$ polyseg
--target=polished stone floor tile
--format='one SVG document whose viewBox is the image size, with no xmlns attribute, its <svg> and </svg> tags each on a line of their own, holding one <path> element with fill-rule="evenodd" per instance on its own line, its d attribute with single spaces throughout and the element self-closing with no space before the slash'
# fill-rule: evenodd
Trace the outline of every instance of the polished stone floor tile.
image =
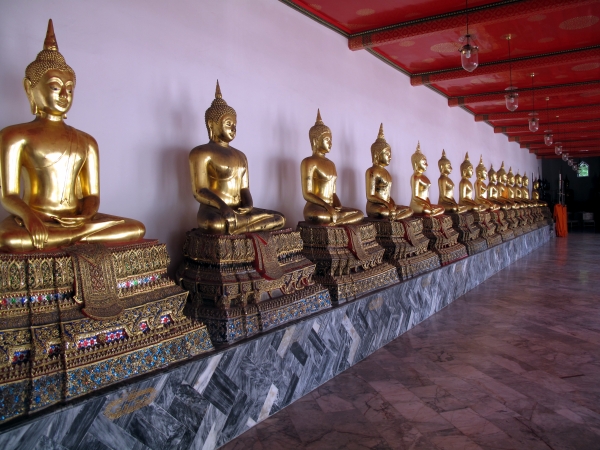
<svg viewBox="0 0 600 450">
<path fill-rule="evenodd" d="M 227 444 L 224 449 L 424 449 L 455 450 L 483 449 L 516 450 L 600 449 L 600 277 L 600 234 L 572 233 L 567 238 L 555 239 L 496 274 L 439 312 L 336 377 Z"/>
</svg>

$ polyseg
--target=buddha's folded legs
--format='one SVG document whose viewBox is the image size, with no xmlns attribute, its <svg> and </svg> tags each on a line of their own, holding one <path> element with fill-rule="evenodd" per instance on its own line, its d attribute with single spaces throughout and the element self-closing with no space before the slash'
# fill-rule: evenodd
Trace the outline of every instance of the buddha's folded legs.
<svg viewBox="0 0 600 450">
<path fill-rule="evenodd" d="M 253 208 L 247 213 L 241 214 L 235 213 L 235 217 L 229 222 L 223 217 L 218 209 L 201 203 L 197 216 L 198 229 L 203 233 L 210 234 L 230 234 L 234 235 L 243 233 L 276 230 L 282 228 L 285 224 L 285 218 L 280 212 L 257 208 Z"/>
<path fill-rule="evenodd" d="M 368 217 L 378 219 L 387 219 L 390 215 L 390 211 L 388 207 L 384 205 L 375 203 L 368 201 L 366 205 L 366 213 Z"/>
<path fill-rule="evenodd" d="M 52 248 L 63 247 L 79 241 L 99 243 L 123 242 L 141 239 L 145 233 L 145 228 L 142 223 L 134 220 L 98 213 L 91 220 L 76 228 L 65 227 L 57 223 L 45 222 L 48 233 L 48 240 L 43 247 Z M 36 250 L 32 242 L 31 236 L 25 227 L 18 223 L 15 217 L 11 216 L 0 222 L 0 250 L 4 252 L 23 252 Z"/>
<path fill-rule="evenodd" d="M 355 223 L 361 221 L 364 217 L 363 213 L 359 210 L 347 207 L 343 207 L 336 209 L 337 215 L 337 219 L 334 224 L 332 218 L 327 210 L 323 207 L 314 203 L 307 202 L 304 208 L 303 212 L 305 220 L 311 223 L 322 225 L 339 225 Z"/>
</svg>

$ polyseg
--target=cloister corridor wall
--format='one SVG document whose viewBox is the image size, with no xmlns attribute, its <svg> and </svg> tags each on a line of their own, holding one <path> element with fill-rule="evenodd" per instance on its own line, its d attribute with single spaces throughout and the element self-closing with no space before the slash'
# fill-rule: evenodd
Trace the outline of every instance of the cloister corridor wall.
<svg viewBox="0 0 600 450">
<path fill-rule="evenodd" d="M 330 157 L 337 164 L 338 178 L 337 191 L 343 204 L 365 210 L 364 172 L 371 165 L 370 148 L 383 121 L 386 137 L 394 152 L 389 170 L 394 178 L 392 195 L 398 204 L 410 203 L 410 158 L 419 140 L 430 165 L 427 174 L 432 181 L 431 200 L 437 201 L 438 160 L 444 148 L 454 167 L 453 178 L 457 186 L 460 179 L 459 167 L 467 150 L 475 166 L 481 153 L 487 166 L 499 167 L 501 162 L 530 175 L 539 171 L 539 161 L 484 123 L 475 123 L 472 116 L 462 109 L 448 107 L 445 98 L 424 87 L 411 87 L 408 78 L 364 51 L 350 52 L 346 39 L 276 0 L 179 0 L 175 2 L 148 0 L 81 2 L 29 0 L 29 2 L 0 2 L 0 78 L 2 85 L 0 108 L 0 128 L 32 120 L 22 85 L 24 70 L 42 48 L 48 19 L 52 17 L 60 50 L 78 75 L 73 104 L 67 123 L 96 137 L 101 155 L 101 212 L 138 219 L 145 223 L 148 236 L 166 242 L 174 264 L 179 263 L 185 232 L 195 226 L 197 203 L 192 196 L 187 155 L 194 146 L 208 142 L 203 113 L 213 100 L 216 80 L 220 81 L 224 99 L 238 111 L 238 133 L 233 145 L 246 153 L 249 163 L 251 189 L 255 206 L 282 211 L 293 228 L 302 217 L 303 200 L 300 183 L 300 161 L 311 153 L 308 132 L 320 107 L 324 121 L 333 131 L 333 147 Z M 0 220 L 8 214 L 0 208 Z"/>
</svg>

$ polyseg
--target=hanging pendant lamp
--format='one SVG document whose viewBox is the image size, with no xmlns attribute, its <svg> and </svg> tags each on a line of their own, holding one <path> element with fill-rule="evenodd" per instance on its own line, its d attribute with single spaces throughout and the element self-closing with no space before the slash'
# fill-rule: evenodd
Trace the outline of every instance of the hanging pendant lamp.
<svg viewBox="0 0 600 450">
<path fill-rule="evenodd" d="M 539 130 L 539 123 L 538 114 L 535 110 L 535 94 L 533 90 L 534 79 L 535 73 L 531 73 L 532 87 L 532 112 L 528 115 L 530 116 L 529 121 L 529 130 L 534 133 Z"/>
<path fill-rule="evenodd" d="M 512 64 L 510 56 L 510 44 L 511 36 L 510 34 L 506 37 L 508 44 L 509 70 L 510 84 L 511 85 L 504 90 L 509 91 L 506 95 L 505 93 L 506 108 L 510 111 L 515 111 L 518 107 L 518 92 L 513 92 L 518 88 L 512 85 Z"/>
<path fill-rule="evenodd" d="M 473 72 L 477 68 L 478 64 L 478 47 L 474 45 L 471 45 L 470 41 L 472 38 L 469 33 L 468 26 L 468 0 L 465 0 L 466 6 L 466 35 L 461 37 L 458 42 L 466 42 L 459 50 L 461 57 L 461 64 L 464 70 L 469 72 Z"/>
<path fill-rule="evenodd" d="M 562 146 L 560 141 L 557 141 L 555 144 L 555 154 L 560 155 L 562 154 Z M 559 116 L 556 116 L 557 122 L 556 124 L 557 128 L 557 138 L 558 140 L 559 132 L 559 124 L 558 122 Z"/>
<path fill-rule="evenodd" d="M 545 130 L 544 139 L 544 144 L 548 146 L 552 146 L 553 142 L 553 137 L 551 128 L 547 130 Z M 549 97 L 546 97 L 547 108 L 547 118 L 548 126 L 550 126 L 548 109 L 548 105 Z"/>
</svg>

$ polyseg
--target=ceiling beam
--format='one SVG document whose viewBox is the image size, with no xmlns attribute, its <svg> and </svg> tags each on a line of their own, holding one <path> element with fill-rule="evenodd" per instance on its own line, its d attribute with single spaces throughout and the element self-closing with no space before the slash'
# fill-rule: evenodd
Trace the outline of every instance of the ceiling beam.
<svg viewBox="0 0 600 450">
<path fill-rule="evenodd" d="M 547 116 L 551 116 L 554 120 L 557 114 L 560 117 L 568 116 L 570 114 L 596 114 L 600 116 L 600 104 L 596 104 L 592 105 L 586 105 L 561 108 L 537 109 L 540 118 L 543 119 Z M 523 111 L 506 112 L 487 114 L 475 114 L 474 117 L 476 122 L 487 121 L 495 121 L 524 119 L 528 119 L 530 113 L 535 112 L 531 110 Z"/>
<path fill-rule="evenodd" d="M 585 154 L 577 155 L 574 157 L 577 159 L 581 159 L 600 156 L 600 152 L 590 152 L 589 154 Z M 541 158 L 548 159 L 558 159 L 562 157 L 560 155 L 552 154 L 544 155 L 538 154 L 536 159 L 543 159 Z"/>
<path fill-rule="evenodd" d="M 580 125 L 584 128 L 588 125 L 592 127 L 598 127 L 600 122 L 600 117 L 599 119 L 585 120 L 576 121 L 572 122 L 560 122 L 554 125 L 558 126 L 559 129 L 564 127 L 565 131 L 570 130 L 581 129 L 576 125 Z M 514 132 L 529 131 L 529 125 L 516 125 L 514 126 L 494 126 L 494 133 L 505 133 Z M 537 130 L 542 136 L 543 134 L 543 130 Z"/>
<path fill-rule="evenodd" d="M 590 130 L 586 131 L 579 130 L 579 131 L 570 132 L 566 132 L 554 133 L 559 135 L 560 139 L 585 138 L 596 138 L 600 139 L 600 130 L 594 131 Z M 527 131 L 527 134 L 523 135 L 514 135 L 508 136 L 508 141 L 521 143 L 528 142 L 543 142 L 544 139 L 543 134 L 533 134 Z"/>
<path fill-rule="evenodd" d="M 591 82 L 579 83 L 566 85 L 562 85 L 550 87 L 530 88 L 519 89 L 511 92 L 523 93 L 534 91 L 536 96 L 555 97 L 562 95 L 573 95 L 598 92 L 600 95 L 600 81 L 593 81 Z M 507 91 L 499 91 L 495 92 L 456 97 L 448 97 L 448 105 L 451 107 L 463 106 L 473 104 L 484 103 L 498 101 L 504 101 L 504 96 Z"/>
<path fill-rule="evenodd" d="M 412 86 L 427 85 L 440 82 L 461 79 L 476 78 L 481 76 L 492 75 L 500 73 L 508 73 L 511 66 L 513 73 L 520 70 L 534 72 L 561 64 L 575 64 L 598 61 L 600 57 L 600 47 L 594 47 L 569 51 L 551 55 L 542 55 L 519 60 L 507 61 L 502 61 L 478 66 L 477 70 L 473 72 L 468 72 L 462 68 L 458 68 L 434 73 L 428 73 L 411 75 L 410 80 Z"/>
<path fill-rule="evenodd" d="M 532 14 L 546 14 L 567 9 L 574 6 L 579 6 L 596 3 L 598 0 L 524 0 L 526 1 L 508 2 L 502 3 L 499 7 L 493 4 L 482 7 L 458 11 L 453 14 L 442 15 L 422 20 L 406 22 L 354 34 L 349 38 L 348 43 L 349 49 L 355 51 L 395 43 L 406 39 L 430 35 L 446 31 L 465 28 L 465 12 L 469 12 L 469 25 L 474 29 L 478 27 L 497 23 L 502 20 L 513 21 L 528 17 Z"/>
<path fill-rule="evenodd" d="M 589 146 L 596 146 L 600 145 L 600 139 L 593 140 L 589 140 L 581 139 L 583 140 L 572 141 L 568 141 L 560 140 L 561 145 L 566 146 L 582 148 L 586 148 Z M 548 149 L 552 148 L 555 144 L 551 146 L 547 146 L 543 143 L 521 143 L 519 148 L 536 149 Z"/>
</svg>

